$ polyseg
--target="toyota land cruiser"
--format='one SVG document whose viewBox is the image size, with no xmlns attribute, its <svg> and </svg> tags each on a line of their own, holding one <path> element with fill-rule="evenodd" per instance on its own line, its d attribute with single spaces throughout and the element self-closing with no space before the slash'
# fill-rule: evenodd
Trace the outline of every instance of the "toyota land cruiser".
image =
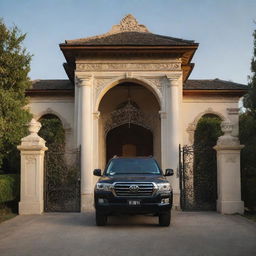
<svg viewBox="0 0 256 256">
<path fill-rule="evenodd" d="M 167 168 L 164 175 L 162 171 L 154 158 L 150 157 L 137 157 L 131 158 L 119 157 L 115 157 L 110 160 L 103 173 L 103 175 L 100 169 L 95 169 L 93 173 L 96 176 L 102 176 L 95 185 L 94 196 L 94 203 L 96 211 L 96 224 L 101 227 L 107 223 L 107 216 L 119 214 L 151 214 L 159 216 L 159 226 L 169 226 L 171 217 L 171 212 L 173 197 L 171 186 L 165 176 L 169 176 L 173 175 L 173 170 Z"/>
</svg>

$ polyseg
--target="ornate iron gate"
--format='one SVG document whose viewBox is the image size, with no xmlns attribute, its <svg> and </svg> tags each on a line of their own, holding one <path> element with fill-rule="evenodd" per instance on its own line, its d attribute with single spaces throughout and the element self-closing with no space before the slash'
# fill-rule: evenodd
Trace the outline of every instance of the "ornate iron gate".
<svg viewBox="0 0 256 256">
<path fill-rule="evenodd" d="M 74 151 L 64 152 L 55 152 L 47 151 L 45 157 L 45 168 L 44 191 L 45 195 L 44 204 L 44 210 L 47 212 L 80 212 L 80 150 L 74 150 Z"/>
<path fill-rule="evenodd" d="M 185 211 L 206 210 L 216 210 L 216 200 L 207 200 L 214 194 L 217 185 L 214 181 L 212 182 L 214 185 L 205 183 L 210 182 L 199 178 L 195 178 L 195 172 L 196 168 L 195 164 L 195 159 L 196 149 L 192 146 L 187 146 L 182 146 L 184 147 L 179 146 L 179 152 L 180 188 L 181 194 L 180 201 L 181 209 Z M 203 197 L 206 200 L 202 200 Z M 197 196 L 199 195 L 204 195 L 203 196 Z M 215 189 L 213 188 L 215 185 Z"/>
</svg>

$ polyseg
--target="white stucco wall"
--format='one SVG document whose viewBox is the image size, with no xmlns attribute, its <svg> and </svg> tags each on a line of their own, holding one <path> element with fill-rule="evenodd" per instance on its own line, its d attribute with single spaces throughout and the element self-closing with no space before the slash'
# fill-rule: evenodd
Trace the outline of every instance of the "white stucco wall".
<svg viewBox="0 0 256 256">
<path fill-rule="evenodd" d="M 53 96 L 40 96 L 42 97 L 37 96 L 35 97 L 30 97 L 29 103 L 29 107 L 31 112 L 36 120 L 39 120 L 43 115 L 48 114 L 53 114 L 60 118 L 61 121 L 65 130 L 66 142 L 66 150 L 70 150 L 74 149 L 73 129 L 74 121 L 74 97 L 68 96 L 59 96 L 61 97 Z"/>
<path fill-rule="evenodd" d="M 239 97 L 233 97 L 203 96 L 184 96 L 182 101 L 183 117 L 183 145 L 191 145 L 193 141 L 192 136 L 189 135 L 192 134 L 192 131 L 190 132 L 188 130 L 195 129 L 198 121 L 203 115 L 208 114 L 214 114 L 219 116 L 223 120 L 230 120 L 234 126 L 233 135 L 238 135 L 239 128 L 238 125 L 238 111 L 239 105 L 238 107 Z M 235 110 L 234 112 L 230 111 L 230 109 Z"/>
</svg>

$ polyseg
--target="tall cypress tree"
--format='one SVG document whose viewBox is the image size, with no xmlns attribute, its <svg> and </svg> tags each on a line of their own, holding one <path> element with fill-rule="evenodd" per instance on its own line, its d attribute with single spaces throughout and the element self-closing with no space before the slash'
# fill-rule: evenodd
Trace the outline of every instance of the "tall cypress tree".
<svg viewBox="0 0 256 256">
<path fill-rule="evenodd" d="M 248 93 L 244 98 L 244 105 L 247 109 L 254 117 L 256 120 L 256 30 L 254 30 L 253 37 L 254 37 L 253 56 L 251 62 L 251 69 L 252 75 L 251 73 L 250 79 L 248 85 Z"/>
<path fill-rule="evenodd" d="M 27 129 L 26 125 L 31 118 L 31 115 L 25 106 L 28 104 L 27 100 L 25 96 L 25 91 L 30 85 L 30 81 L 28 75 L 30 68 L 31 55 L 27 51 L 22 45 L 25 38 L 26 34 L 22 34 L 16 26 L 9 28 L 4 24 L 3 20 L 0 19 L 0 169 L 6 169 L 15 168 L 12 163 L 17 162 L 13 158 L 17 153 L 16 147 L 20 142 L 21 138 L 26 135 Z"/>
</svg>

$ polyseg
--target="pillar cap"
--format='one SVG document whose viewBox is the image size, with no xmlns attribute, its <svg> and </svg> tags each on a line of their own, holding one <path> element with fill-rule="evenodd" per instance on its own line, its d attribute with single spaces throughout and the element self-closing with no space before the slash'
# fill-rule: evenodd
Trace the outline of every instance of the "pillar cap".
<svg viewBox="0 0 256 256">
<path fill-rule="evenodd" d="M 33 118 L 28 125 L 29 127 L 28 129 L 30 133 L 29 135 L 21 139 L 21 145 L 17 146 L 18 149 L 22 151 L 41 151 L 39 150 L 45 151 L 48 149 L 45 145 L 45 140 L 38 135 L 39 129 L 40 131 L 41 126 L 40 122 L 37 121 Z"/>
</svg>

